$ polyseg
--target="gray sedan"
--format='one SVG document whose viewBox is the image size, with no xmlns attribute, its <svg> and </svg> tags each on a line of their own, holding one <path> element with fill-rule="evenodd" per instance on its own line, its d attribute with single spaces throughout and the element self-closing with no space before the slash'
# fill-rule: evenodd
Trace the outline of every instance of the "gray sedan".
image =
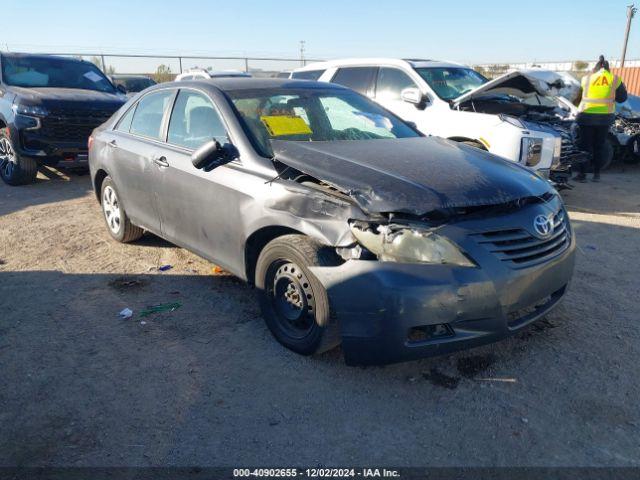
<svg viewBox="0 0 640 480">
<path fill-rule="evenodd" d="M 548 313 L 564 296 L 573 271 L 575 239 L 561 199 L 548 183 L 527 169 L 471 147 L 436 138 L 426 138 L 409 125 L 360 94 L 336 85 L 281 79 L 219 79 L 157 85 L 130 101 L 91 136 L 89 158 L 92 180 L 110 235 L 119 242 L 132 242 L 148 230 L 213 262 L 257 287 L 264 319 L 274 336 L 283 345 L 306 356 L 327 350 L 341 343 L 348 364 L 380 364 L 434 355 L 483 344 L 510 335 Z"/>
</svg>

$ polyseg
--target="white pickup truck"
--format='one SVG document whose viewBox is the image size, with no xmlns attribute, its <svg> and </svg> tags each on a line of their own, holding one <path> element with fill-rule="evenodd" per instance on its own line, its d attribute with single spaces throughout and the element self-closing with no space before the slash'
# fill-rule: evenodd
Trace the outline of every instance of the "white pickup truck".
<svg viewBox="0 0 640 480">
<path fill-rule="evenodd" d="M 540 176 L 548 178 L 552 165 L 559 165 L 562 157 L 576 147 L 567 139 L 562 136 L 557 128 L 559 122 L 566 120 L 568 124 L 573 114 L 571 107 L 564 99 L 549 96 L 549 84 L 521 71 L 515 71 L 490 81 L 469 67 L 455 63 L 426 60 L 372 58 L 337 60 L 310 64 L 292 72 L 291 78 L 325 81 L 341 84 L 368 96 L 405 120 L 414 123 L 423 134 L 439 136 L 472 145 L 534 169 Z"/>
</svg>

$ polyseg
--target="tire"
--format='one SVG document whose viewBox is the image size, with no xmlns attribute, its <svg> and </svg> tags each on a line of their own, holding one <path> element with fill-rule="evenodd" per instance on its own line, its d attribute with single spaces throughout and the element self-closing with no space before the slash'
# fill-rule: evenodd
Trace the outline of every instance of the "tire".
<svg viewBox="0 0 640 480">
<path fill-rule="evenodd" d="M 10 137 L 5 128 L 0 131 L 0 176 L 5 183 L 12 186 L 17 186 L 29 184 L 35 181 L 38 171 L 38 165 L 35 160 L 27 157 L 20 156 L 15 150 Z"/>
<path fill-rule="evenodd" d="M 276 238 L 267 244 L 259 255 L 256 267 L 255 285 L 259 289 L 260 303 L 262 314 L 268 327 L 278 342 L 287 348 L 302 355 L 312 355 L 327 351 L 339 345 L 341 340 L 337 323 L 331 318 L 328 296 L 325 288 L 307 267 L 312 266 L 334 266 L 340 263 L 337 255 L 328 248 L 303 235 L 292 234 Z"/>
<path fill-rule="evenodd" d="M 636 164 L 640 163 L 640 134 L 636 134 L 631 138 L 625 148 L 624 163 L 629 164 Z M 638 149 L 637 152 L 639 153 L 634 153 L 634 147 Z"/>
<path fill-rule="evenodd" d="M 471 140 L 464 140 L 459 142 L 460 143 L 482 150 L 486 151 L 486 150 L 485 146 L 481 143 L 477 141 Z"/>
<path fill-rule="evenodd" d="M 107 175 L 102 182 L 100 200 L 104 218 L 107 229 L 112 237 L 117 241 L 123 243 L 133 242 L 143 236 L 144 230 L 132 224 L 123 207 L 115 185 L 111 178 Z"/>
</svg>

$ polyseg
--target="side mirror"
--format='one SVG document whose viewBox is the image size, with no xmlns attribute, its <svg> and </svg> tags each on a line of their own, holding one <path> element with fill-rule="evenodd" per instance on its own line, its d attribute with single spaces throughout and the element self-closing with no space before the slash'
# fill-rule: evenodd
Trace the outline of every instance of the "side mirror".
<svg viewBox="0 0 640 480">
<path fill-rule="evenodd" d="M 121 93 L 126 94 L 128 93 L 125 87 L 121 84 L 116 84 L 116 90 L 120 92 Z"/>
<path fill-rule="evenodd" d="M 222 165 L 229 162 L 233 157 L 228 150 L 227 145 L 223 146 L 216 140 L 211 140 L 200 147 L 192 154 L 191 159 L 193 166 L 198 169 L 203 169 L 207 172 Z"/>
<path fill-rule="evenodd" d="M 413 87 L 409 87 L 401 91 L 401 99 L 405 102 L 414 104 L 418 109 L 424 109 L 429 102 L 428 97 L 421 92 L 418 88 Z"/>
</svg>

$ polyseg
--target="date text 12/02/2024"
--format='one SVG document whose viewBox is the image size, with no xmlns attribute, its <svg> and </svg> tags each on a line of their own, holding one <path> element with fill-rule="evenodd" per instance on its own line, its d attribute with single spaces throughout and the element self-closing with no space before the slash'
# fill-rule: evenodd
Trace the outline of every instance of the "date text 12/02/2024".
<svg viewBox="0 0 640 480">
<path fill-rule="evenodd" d="M 367 478 L 397 478 L 401 476 L 397 470 L 381 468 L 367 468 L 357 469 L 349 468 L 345 469 L 337 468 L 313 468 L 307 469 L 285 468 L 281 469 L 275 468 L 257 469 L 233 469 L 233 476 L 236 478 L 248 477 L 283 478 L 301 477 L 312 478 L 354 478 L 358 477 Z"/>
</svg>

